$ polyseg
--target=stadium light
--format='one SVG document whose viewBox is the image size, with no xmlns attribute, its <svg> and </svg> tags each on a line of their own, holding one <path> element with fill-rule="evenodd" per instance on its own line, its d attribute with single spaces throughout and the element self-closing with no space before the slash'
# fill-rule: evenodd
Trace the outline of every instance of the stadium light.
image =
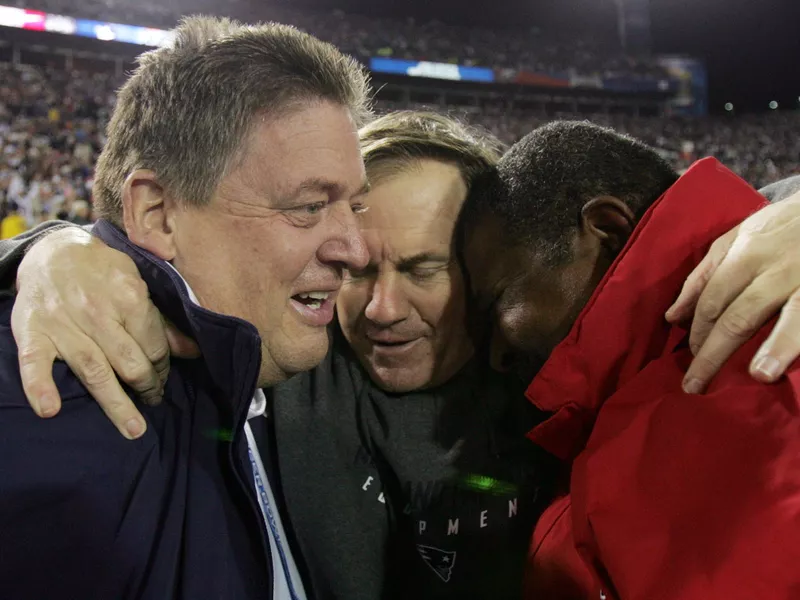
<svg viewBox="0 0 800 600">
<path fill-rule="evenodd" d="M 779 106 L 777 101 L 771 101 L 769 104 L 769 108 L 773 110 L 777 109 L 778 107 Z"/>
<path fill-rule="evenodd" d="M 732 103 L 728 102 L 729 103 L 726 103 L 724 107 L 726 111 L 730 112 L 734 110 L 734 106 Z"/>
</svg>

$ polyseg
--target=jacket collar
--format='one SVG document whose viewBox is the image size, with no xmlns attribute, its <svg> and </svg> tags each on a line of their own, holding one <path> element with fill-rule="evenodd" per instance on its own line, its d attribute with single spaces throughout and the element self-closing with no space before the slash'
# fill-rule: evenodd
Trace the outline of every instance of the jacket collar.
<svg viewBox="0 0 800 600">
<path fill-rule="evenodd" d="M 215 386 L 232 402 L 235 413 L 246 412 L 255 392 L 261 359 L 261 340 L 255 326 L 241 319 L 221 315 L 205 309 L 193 302 L 182 278 L 168 263 L 132 243 L 124 233 L 111 223 L 102 219 L 93 226 L 92 233 L 111 247 L 128 255 L 135 263 L 149 290 L 151 298 L 158 309 L 183 332 L 191 337 L 198 343 L 205 366 Z"/>
<path fill-rule="evenodd" d="M 526 392 L 528 399 L 541 409 L 555 414 L 529 433 L 528 437 L 559 458 L 571 459 L 583 449 L 598 411 L 605 400 L 637 374 L 651 361 L 685 343 L 688 334 L 683 328 L 669 326 L 663 315 L 675 299 L 685 279 L 704 256 L 712 242 L 766 204 L 765 200 L 750 186 L 714 159 L 708 158 L 695 163 L 647 212 L 634 231 L 628 243 L 597 288 L 565 340 L 555 349 Z"/>
</svg>

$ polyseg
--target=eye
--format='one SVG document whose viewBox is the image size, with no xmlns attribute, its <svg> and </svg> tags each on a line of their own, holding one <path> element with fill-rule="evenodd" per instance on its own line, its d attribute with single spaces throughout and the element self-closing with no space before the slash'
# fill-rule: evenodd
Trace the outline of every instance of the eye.
<svg viewBox="0 0 800 600">
<path fill-rule="evenodd" d="M 411 273 L 412 277 L 416 279 L 422 280 L 426 280 L 432 278 L 440 272 L 440 269 L 436 268 L 415 268 Z"/>
<path fill-rule="evenodd" d="M 363 204 L 359 203 L 358 203 L 351 206 L 351 209 L 354 214 L 362 214 L 368 211 L 369 207 Z"/>
<path fill-rule="evenodd" d="M 301 209 L 308 214 L 313 215 L 319 214 L 326 207 L 327 203 L 322 201 L 300 207 Z"/>
</svg>

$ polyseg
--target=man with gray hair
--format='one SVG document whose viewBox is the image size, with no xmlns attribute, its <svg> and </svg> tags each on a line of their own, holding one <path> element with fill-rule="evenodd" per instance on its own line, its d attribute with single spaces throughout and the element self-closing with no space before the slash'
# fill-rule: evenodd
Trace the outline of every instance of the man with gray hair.
<svg viewBox="0 0 800 600">
<path fill-rule="evenodd" d="M 3 599 L 72 598 L 236 598 L 302 599 L 305 595 L 254 435 L 266 407 L 262 389 L 315 366 L 325 355 L 343 268 L 364 268 L 368 255 L 355 218 L 367 183 L 356 130 L 369 113 L 367 80 L 360 66 L 331 46 L 293 28 L 274 24 L 246 27 L 228 20 L 197 17 L 183 20 L 171 45 L 144 55 L 135 73 L 121 91 L 97 171 L 95 198 L 100 217 L 93 234 L 135 261 L 154 302 L 165 315 L 196 340 L 203 358 L 174 362 L 164 384 L 166 405 L 157 410 L 144 408 L 150 427 L 135 443 L 121 438 L 68 366 L 58 362 L 53 373 L 63 404 L 62 418 L 43 424 L 28 410 L 9 321 L 14 299 L 0 302 L 0 595 Z"/>
</svg>

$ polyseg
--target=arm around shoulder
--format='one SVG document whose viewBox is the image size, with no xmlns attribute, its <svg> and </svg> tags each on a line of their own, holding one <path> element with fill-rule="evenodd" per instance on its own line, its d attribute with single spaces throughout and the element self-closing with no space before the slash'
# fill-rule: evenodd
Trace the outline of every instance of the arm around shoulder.
<svg viewBox="0 0 800 600">
<path fill-rule="evenodd" d="M 49 234 L 62 229 L 72 227 L 78 228 L 80 226 L 62 221 L 50 221 L 40 225 L 33 229 L 10 239 L 0 241 L 0 296 L 15 295 L 15 282 L 17 270 L 26 252 L 34 245 Z"/>
</svg>

